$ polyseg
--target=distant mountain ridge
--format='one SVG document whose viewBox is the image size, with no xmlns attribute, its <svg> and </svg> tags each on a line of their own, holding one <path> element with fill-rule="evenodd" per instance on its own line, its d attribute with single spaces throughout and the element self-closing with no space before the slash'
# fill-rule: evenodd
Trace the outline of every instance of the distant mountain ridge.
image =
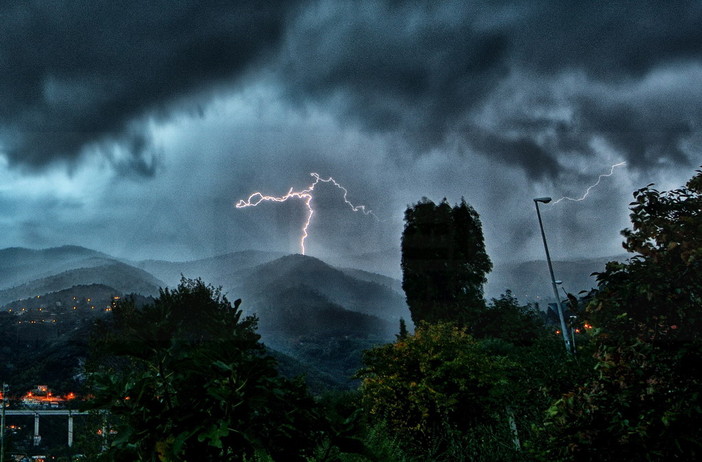
<svg viewBox="0 0 702 462">
<path fill-rule="evenodd" d="M 266 345 L 279 352 L 276 356 L 287 362 L 282 366 L 296 370 L 307 369 L 313 382 L 346 388 L 352 386 L 354 373 L 361 365 L 362 352 L 366 349 L 392 339 L 398 328 L 400 316 L 409 320 L 409 313 L 402 294 L 396 290 L 401 282 L 381 275 L 349 268 L 338 269 L 314 257 L 257 251 L 237 252 L 199 260 L 184 262 L 149 260 L 137 262 L 121 261 L 106 254 L 75 246 L 38 250 L 16 248 L 0 250 L 0 305 L 5 309 L 22 307 L 22 319 L 35 320 L 43 326 L 46 320 L 64 320 L 66 301 L 78 305 L 69 309 L 69 318 L 99 316 L 105 312 L 105 304 L 111 295 L 139 294 L 145 296 L 157 295 L 161 286 L 175 287 L 182 276 L 202 279 L 207 283 L 221 287 L 230 298 L 244 298 L 242 309 L 259 317 L 259 330 Z M 100 300 L 94 310 L 86 294 L 90 294 Z"/>
<path fill-rule="evenodd" d="M 256 293 L 254 280 L 247 276 L 261 265 L 286 257 L 292 257 L 281 252 L 249 251 L 234 252 L 193 261 L 177 262 L 158 260 L 129 261 L 116 258 L 101 252 L 74 245 L 58 247 L 38 250 L 17 247 L 0 249 L 0 293 L 24 285 L 31 288 L 33 284 L 39 289 L 49 282 L 40 283 L 32 282 L 40 279 L 55 280 L 51 278 L 63 272 L 121 264 L 136 268 L 145 273 L 133 272 L 145 278 L 144 288 L 141 283 L 135 285 L 133 290 L 147 290 L 150 294 L 154 286 L 176 286 L 182 275 L 191 278 L 199 277 L 211 284 L 222 287 L 234 296 L 237 290 L 245 290 L 247 297 Z M 548 270 L 545 260 L 495 264 L 493 272 L 489 274 L 485 292 L 487 298 L 496 297 L 509 288 L 519 300 L 526 302 L 539 301 L 552 296 Z M 343 256 L 331 259 L 333 266 L 325 261 L 326 268 L 316 266 L 324 275 L 346 287 L 364 287 L 359 281 L 374 283 L 386 288 L 397 294 L 404 300 L 400 279 L 369 271 L 372 267 L 371 261 L 361 266 L 359 256 L 346 260 Z M 569 292 L 574 293 L 596 287 L 596 280 L 590 273 L 602 271 L 608 261 L 624 261 L 628 255 L 553 262 L 556 278 L 562 281 L 560 287 Z M 301 284 L 300 275 L 282 268 L 274 270 L 289 283 L 294 279 Z M 387 251 L 377 254 L 371 254 L 372 260 L 380 255 L 387 260 L 399 259 L 399 254 Z M 334 296 L 329 296 L 330 301 L 346 306 L 348 300 L 342 300 Z M 91 283 L 100 281 L 78 281 L 86 272 L 76 271 L 76 282 Z M 309 260 L 305 271 L 314 273 L 313 265 L 315 260 Z M 348 276 L 353 283 L 342 283 L 340 273 Z M 351 302 L 357 309 L 364 310 L 359 302 Z M 396 311 L 396 299 L 390 312 Z M 269 274 L 272 267 L 259 274 Z M 278 265 L 289 265 L 283 259 Z M 352 299 L 358 296 L 351 290 Z M 122 289 L 131 289 L 122 283 Z M 7 294 L 3 299 L 14 296 Z"/>
<path fill-rule="evenodd" d="M 362 351 L 393 339 L 399 328 L 399 318 L 411 321 L 400 280 L 370 271 L 370 262 L 361 269 L 340 256 L 333 265 L 314 257 L 261 251 L 235 252 L 198 260 L 179 262 L 153 260 L 135 261 L 121 260 L 100 252 L 76 246 L 64 246 L 42 250 L 12 248 L 0 250 L 0 309 L 25 308 L 22 319 L 43 321 L 45 314 L 32 311 L 42 307 L 55 311 L 76 299 L 76 308 L 70 307 L 71 318 L 104 315 L 106 305 L 112 295 L 139 294 L 146 297 L 157 295 L 161 286 L 175 287 L 182 276 L 201 279 L 222 290 L 231 299 L 242 298 L 244 311 L 258 316 L 261 339 L 284 363 L 282 367 L 291 371 L 308 371 L 310 379 L 322 389 L 330 384 L 343 388 L 354 387 L 353 375 L 361 364 Z M 552 302 L 552 290 L 547 266 L 544 260 L 496 265 L 485 288 L 486 297 L 496 297 L 510 288 L 521 302 Z M 625 259 L 625 257 L 554 262 L 554 270 L 564 290 L 575 293 L 597 286 L 591 272 L 602 271 L 607 261 Z M 388 251 L 386 264 L 392 265 L 393 253 Z M 52 319 L 60 319 L 61 313 L 55 312 Z M 96 297 L 93 302 L 85 297 Z"/>
<path fill-rule="evenodd" d="M 0 290 L 0 305 L 16 300 L 63 290 L 74 286 L 98 284 L 110 287 L 123 294 L 134 293 L 146 296 L 158 296 L 159 288 L 164 286 L 163 282 L 143 270 L 116 261 L 104 265 L 68 270 L 61 273 L 31 281 L 11 288 Z"/>
<path fill-rule="evenodd" d="M 174 262 L 159 260 L 146 260 L 132 263 L 133 265 L 150 273 L 162 280 L 170 287 L 176 286 L 180 280 L 181 275 L 190 278 L 201 278 L 211 284 L 218 286 L 227 286 L 230 280 L 237 278 L 240 272 L 287 255 L 281 252 L 269 252 L 249 250 L 245 251 L 235 252 L 197 260 L 181 262 Z"/>
<path fill-rule="evenodd" d="M 130 261 L 122 260 L 101 252 L 73 245 L 37 250 L 17 247 L 0 249 L 0 299 L 4 303 L 14 297 L 32 296 L 28 292 L 47 289 L 53 291 L 63 288 L 57 278 L 82 284 L 101 283 L 118 285 L 120 289 L 129 292 L 144 292 L 151 295 L 161 286 L 175 287 L 182 276 L 193 278 L 199 277 L 213 285 L 222 287 L 234 297 L 245 295 L 249 300 L 261 291 L 255 287 L 262 284 L 275 285 L 305 284 L 303 274 L 310 274 L 316 285 L 323 276 L 325 286 L 335 286 L 335 292 L 322 290 L 329 301 L 351 309 L 375 315 L 376 308 L 363 307 L 369 303 L 376 303 L 385 296 L 391 298 L 390 307 L 382 317 L 389 320 L 394 318 L 403 310 L 397 307 L 404 304 L 404 296 L 399 279 L 368 271 L 369 264 L 356 266 L 338 257 L 333 266 L 312 257 L 286 255 L 282 252 L 242 251 L 191 261 L 179 262 L 156 260 Z M 552 297 L 548 270 L 545 260 L 495 264 L 493 272 L 489 274 L 485 292 L 486 298 L 497 297 L 509 289 L 522 302 L 539 302 Z M 628 255 L 553 262 L 556 278 L 562 281 L 561 289 L 573 293 L 596 287 L 596 280 L 590 273 L 602 271 L 608 261 L 624 261 Z M 100 268 L 94 272 L 105 274 L 111 268 L 122 274 L 126 268 L 121 264 L 134 268 L 132 282 L 128 284 L 90 276 L 89 268 Z M 292 272 L 289 265 L 296 257 L 301 268 Z M 269 267 L 259 267 L 289 256 L 292 260 L 283 260 Z M 381 254 L 392 259 L 397 256 L 389 251 Z M 252 272 L 263 276 L 251 277 Z M 57 277 L 60 273 L 67 273 L 62 278 Z M 386 289 L 397 295 L 390 296 Z M 345 282 L 342 275 L 349 277 Z"/>
<path fill-rule="evenodd" d="M 242 277 L 241 284 L 236 288 L 244 295 L 255 299 L 270 293 L 293 287 L 306 287 L 313 288 L 331 302 L 350 310 L 395 322 L 401 317 L 407 318 L 409 314 L 403 295 L 395 291 L 390 287 L 374 281 L 366 274 L 363 280 L 351 275 L 351 273 L 335 268 L 316 258 L 302 255 L 289 255 L 256 267 Z"/>
<path fill-rule="evenodd" d="M 552 302 L 553 296 L 551 279 L 546 260 L 537 260 L 524 262 L 496 264 L 493 272 L 488 275 L 488 283 L 485 289 L 486 297 L 495 297 L 509 289 L 521 302 Z M 568 261 L 552 261 L 556 281 L 561 281 L 559 288 L 563 297 L 563 291 L 577 295 L 581 291 L 586 291 L 597 288 L 597 282 L 592 273 L 604 271 L 606 263 L 610 261 L 625 261 L 631 255 L 620 255 L 616 256 Z"/>
<path fill-rule="evenodd" d="M 37 250 L 17 247 L 0 249 L 0 289 L 16 286 L 37 279 L 74 269 L 97 266 L 118 260 L 104 253 L 78 246 L 68 245 L 64 246 Z"/>
<path fill-rule="evenodd" d="M 67 289 L 73 286 L 97 284 L 108 286 L 123 294 L 133 293 L 155 297 L 161 287 L 175 287 L 182 276 L 201 279 L 210 284 L 221 287 L 233 297 L 247 299 L 245 306 L 248 311 L 264 310 L 268 312 L 275 306 L 290 306 L 286 302 L 293 299 L 302 300 L 306 297 L 319 308 L 323 303 L 326 309 L 333 307 L 341 317 L 344 310 L 374 317 L 379 324 L 381 319 L 394 323 L 401 317 L 408 318 L 409 314 L 402 293 L 398 291 L 401 282 L 385 276 L 351 268 L 336 268 L 316 258 L 302 255 L 286 255 L 279 252 L 248 251 L 236 252 L 194 261 L 178 262 L 147 260 L 136 262 L 122 261 L 103 253 L 77 246 L 64 246 L 40 250 L 13 248 L 0 250 L 0 304 Z"/>
</svg>

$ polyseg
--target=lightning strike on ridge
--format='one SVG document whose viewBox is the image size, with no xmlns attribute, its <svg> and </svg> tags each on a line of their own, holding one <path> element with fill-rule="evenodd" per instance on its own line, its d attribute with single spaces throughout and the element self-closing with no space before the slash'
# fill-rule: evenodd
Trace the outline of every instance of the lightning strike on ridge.
<svg viewBox="0 0 702 462">
<path fill-rule="evenodd" d="M 588 187 L 584 194 L 579 198 L 573 198 L 565 196 L 553 202 L 552 205 L 554 205 L 564 200 L 574 201 L 578 202 L 579 201 L 583 201 L 589 194 L 592 189 L 599 185 L 602 179 L 606 177 L 612 176 L 616 167 L 622 166 L 626 164 L 626 162 L 621 162 L 611 166 L 610 172 L 607 174 L 600 174 L 596 183 Z"/>
<path fill-rule="evenodd" d="M 341 185 L 331 177 L 324 179 L 319 176 L 319 174 L 313 172 L 309 175 L 315 178 L 314 182 L 305 189 L 298 191 L 294 191 L 292 186 L 286 195 L 280 196 L 270 196 L 257 192 L 252 193 L 246 200 L 239 200 L 235 205 L 236 208 L 256 207 L 262 202 L 266 201 L 277 202 L 285 202 L 289 199 L 293 198 L 302 200 L 307 209 L 307 216 L 301 230 L 300 247 L 302 255 L 305 255 L 305 241 L 308 236 L 308 230 L 314 211 L 312 206 L 313 192 L 317 184 L 321 182 L 330 183 L 343 191 L 343 201 L 350 207 L 353 212 L 360 212 L 366 215 L 371 215 L 377 219 L 379 218 L 371 211 L 363 205 L 354 206 L 347 198 L 348 192 L 346 188 Z"/>
</svg>

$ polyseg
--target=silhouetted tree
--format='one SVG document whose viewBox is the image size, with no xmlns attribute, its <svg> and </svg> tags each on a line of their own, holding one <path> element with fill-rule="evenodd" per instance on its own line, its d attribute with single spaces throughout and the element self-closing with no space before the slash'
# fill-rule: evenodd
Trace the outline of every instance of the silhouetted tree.
<svg viewBox="0 0 702 462">
<path fill-rule="evenodd" d="M 396 336 L 397 340 L 401 340 L 406 338 L 408 334 L 408 332 L 404 318 L 400 318 L 399 325 L 399 332 Z"/>
<path fill-rule="evenodd" d="M 164 289 L 154 303 L 140 308 L 129 302 L 117 305 L 113 311 L 113 324 L 101 328 L 96 348 L 99 353 L 90 363 L 93 407 L 107 410 L 122 421 L 110 454 L 114 460 L 253 460 L 254 455 L 268 455 L 277 460 L 306 460 L 317 443 L 320 435 L 318 418 L 313 401 L 302 384 L 278 376 L 274 361 L 266 352 L 255 331 L 256 318 L 242 316 L 239 299 L 232 305 L 218 291 L 200 281 L 184 279 L 175 290 Z"/>
<path fill-rule="evenodd" d="M 521 305 L 508 289 L 505 294 L 491 300 L 486 309 L 480 312 L 470 327 L 471 334 L 476 338 L 481 339 L 489 338 L 500 339 L 515 345 L 526 346 L 530 345 L 542 336 L 547 335 L 547 330 L 543 319 L 535 307 L 528 305 Z"/>
<path fill-rule="evenodd" d="M 438 205 L 424 197 L 420 202 L 408 208 L 405 213 L 405 227 L 402 237 L 402 255 L 403 287 L 415 326 L 421 321 L 432 323 L 447 321 L 468 324 L 474 314 L 484 308 L 483 285 L 486 281 L 486 275 L 492 268 L 492 264 L 486 252 L 480 219 L 477 212 L 462 199 L 460 203 L 452 207 L 444 200 Z"/>
</svg>

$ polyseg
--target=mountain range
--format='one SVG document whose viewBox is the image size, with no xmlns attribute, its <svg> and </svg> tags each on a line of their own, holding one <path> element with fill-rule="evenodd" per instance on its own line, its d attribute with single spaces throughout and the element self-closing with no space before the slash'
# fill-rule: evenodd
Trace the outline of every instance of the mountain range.
<svg viewBox="0 0 702 462">
<path fill-rule="evenodd" d="M 100 284 L 114 288 L 116 292 L 156 296 L 161 287 L 176 287 L 181 277 L 198 278 L 224 290 L 232 298 L 243 298 L 248 311 L 268 310 L 271 305 L 293 298 L 291 291 L 315 297 L 309 301 L 318 305 L 321 298 L 328 304 L 395 323 L 402 317 L 409 318 L 400 280 L 359 268 L 358 259 L 338 260 L 332 265 L 313 257 L 261 251 L 241 251 L 193 261 L 177 262 L 155 260 L 133 261 L 119 259 L 101 252 L 77 246 L 65 246 L 40 250 L 21 248 L 0 249 L 0 306 L 16 300 L 70 288 L 77 285 Z M 545 260 L 497 264 L 488 277 L 485 293 L 488 298 L 495 297 L 509 289 L 522 302 L 537 302 L 552 297 L 551 280 Z M 554 272 L 562 291 L 574 293 L 595 288 L 598 284 L 592 274 L 603 270 L 607 260 L 623 261 L 625 256 L 614 257 L 553 262 Z M 399 267 L 399 255 L 383 255 L 385 263 L 396 258 Z"/>
<path fill-rule="evenodd" d="M 488 275 L 488 282 L 485 287 L 485 293 L 488 298 L 495 298 L 509 289 L 517 299 L 524 303 L 549 303 L 553 302 L 552 284 L 547 262 L 543 260 L 496 264 L 493 272 Z M 604 271 L 606 263 L 610 261 L 624 261 L 628 257 L 624 255 L 617 256 L 552 262 L 554 274 L 562 299 L 567 292 L 576 295 L 583 291 L 587 292 L 598 287 L 595 273 Z"/>
<path fill-rule="evenodd" d="M 381 275 L 355 269 L 336 268 L 316 258 L 300 255 L 286 255 L 274 252 L 244 251 L 194 261 L 180 262 L 148 260 L 136 262 L 118 259 L 97 251 L 75 246 L 57 248 L 38 250 L 15 248 L 0 250 L 0 311 L 22 312 L 24 322 L 53 322 L 73 316 L 92 317 L 108 309 L 112 296 L 122 296 L 135 293 L 143 296 L 157 296 L 161 287 L 175 287 L 182 277 L 199 278 L 216 287 L 220 287 L 230 300 L 243 298 L 242 308 L 248 314 L 256 314 L 259 319 L 259 331 L 265 344 L 276 351 L 276 357 L 285 361 L 283 368 L 305 373 L 328 385 L 331 376 L 339 386 L 350 386 L 351 376 L 360 365 L 362 350 L 392 339 L 402 317 L 409 321 L 409 312 L 397 281 Z"/>
<path fill-rule="evenodd" d="M 93 316 L 108 310 L 113 297 L 136 293 L 143 297 L 157 296 L 161 287 L 175 287 L 182 277 L 199 278 L 223 291 L 230 300 L 242 298 L 244 311 L 258 316 L 260 333 L 265 344 L 275 351 L 283 369 L 302 371 L 327 386 L 331 381 L 342 387 L 351 386 L 353 373 L 360 366 L 362 351 L 374 345 L 392 340 L 399 327 L 399 319 L 411 320 L 399 279 L 358 268 L 357 261 L 339 258 L 334 266 L 315 257 L 260 251 L 243 251 L 193 261 L 175 262 L 154 260 L 134 261 L 122 260 L 100 252 L 76 246 L 66 246 L 41 250 L 10 248 L 0 250 L 0 311 L 26 308 L 27 312 L 47 306 L 55 311 L 53 320 L 67 314 Z M 550 302 L 552 296 L 549 272 L 544 261 L 497 265 L 486 287 L 486 297 L 496 297 L 509 288 L 521 302 Z M 564 290 L 575 293 L 597 286 L 590 274 L 604 269 L 607 258 L 567 262 L 554 262 L 554 270 Z M 40 321 L 48 317 L 43 312 L 22 318 Z M 382 259 L 387 267 L 394 266 L 388 254 Z M 95 294 L 93 302 L 86 294 Z"/>
</svg>

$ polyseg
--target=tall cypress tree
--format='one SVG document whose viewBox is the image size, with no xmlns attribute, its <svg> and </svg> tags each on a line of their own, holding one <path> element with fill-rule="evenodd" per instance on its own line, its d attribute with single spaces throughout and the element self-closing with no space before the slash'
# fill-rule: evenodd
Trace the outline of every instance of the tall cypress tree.
<svg viewBox="0 0 702 462">
<path fill-rule="evenodd" d="M 486 281 L 486 275 L 492 268 L 492 264 L 485 250 L 482 228 L 478 213 L 463 200 L 452 208 L 445 199 L 438 205 L 424 197 L 420 202 L 408 208 L 405 213 L 405 227 L 402 237 L 402 254 L 403 286 L 414 324 L 422 321 L 431 322 L 450 321 L 468 325 L 476 312 L 484 308 L 483 285 Z"/>
</svg>

